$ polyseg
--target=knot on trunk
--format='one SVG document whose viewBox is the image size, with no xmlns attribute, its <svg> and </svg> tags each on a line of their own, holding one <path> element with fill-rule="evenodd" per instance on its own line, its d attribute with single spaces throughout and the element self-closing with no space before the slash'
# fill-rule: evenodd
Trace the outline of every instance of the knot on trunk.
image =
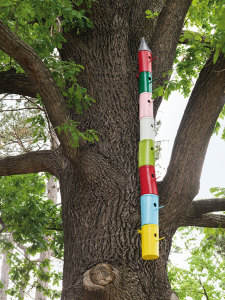
<svg viewBox="0 0 225 300">
<path fill-rule="evenodd" d="M 113 282 L 115 279 L 118 273 L 118 271 L 110 265 L 106 263 L 102 263 L 95 266 L 89 270 L 84 273 L 83 278 L 83 286 L 89 290 L 97 290 L 104 289 L 105 286 Z"/>
</svg>

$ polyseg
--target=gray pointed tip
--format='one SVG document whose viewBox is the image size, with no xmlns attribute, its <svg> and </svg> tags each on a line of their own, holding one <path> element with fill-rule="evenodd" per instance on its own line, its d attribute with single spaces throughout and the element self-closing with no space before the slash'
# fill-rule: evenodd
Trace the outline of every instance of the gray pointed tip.
<svg viewBox="0 0 225 300">
<path fill-rule="evenodd" d="M 138 51 L 144 51 L 142 50 L 149 51 L 151 52 L 151 51 L 147 43 L 146 42 L 145 38 L 143 37 L 142 37 L 140 46 Z"/>
</svg>

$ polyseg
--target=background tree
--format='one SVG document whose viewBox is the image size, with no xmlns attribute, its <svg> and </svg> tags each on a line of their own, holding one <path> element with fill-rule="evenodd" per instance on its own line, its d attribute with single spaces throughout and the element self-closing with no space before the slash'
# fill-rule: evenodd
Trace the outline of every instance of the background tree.
<svg viewBox="0 0 225 300">
<path fill-rule="evenodd" d="M 172 287 L 179 297 L 179 299 L 187 299 L 187 297 L 191 297 L 191 299 L 223 299 L 225 295 L 224 292 L 224 236 L 224 229 L 203 228 L 197 228 L 190 227 L 188 228 L 182 228 L 178 230 L 179 236 L 182 236 L 185 246 L 183 251 L 178 247 L 176 245 L 176 240 L 172 250 L 184 256 L 189 257 L 186 259 L 187 265 L 186 269 L 175 266 L 170 262 L 169 265 L 169 276 Z"/>
<path fill-rule="evenodd" d="M 28 174 L 30 175 L 1 177 L 0 199 L 1 217 L 6 227 L 1 236 L 0 243 L 0 249 L 5 255 L 6 261 L 5 268 L 8 272 L 8 281 L 12 282 L 10 286 L 6 284 L 4 286 L 2 298 L 7 296 L 7 294 L 13 296 L 13 299 L 24 299 L 24 297 L 31 294 L 31 290 L 35 288 L 38 299 L 42 299 L 45 295 L 52 299 L 56 299 L 61 293 L 53 287 L 48 287 L 48 283 L 55 285 L 61 280 L 61 273 L 53 266 L 57 263 L 57 259 L 62 259 L 63 254 L 62 249 L 62 238 L 60 210 L 52 200 L 47 199 L 45 194 L 46 176 L 35 174 Z M 51 261 L 50 253 L 54 257 L 54 261 Z M 3 284 L 7 281 L 1 278 Z M 38 256 L 41 252 L 41 257 Z"/>
<path fill-rule="evenodd" d="M 138 1 L 58 1 L 45 1 L 27 0 L 13 2 L 3 1 L 0 28 L 0 42 L 2 66 L 0 92 L 34 97 L 44 108 L 60 142 L 58 149 L 36 151 L 17 156 L 10 156 L 0 160 L 0 176 L 41 172 L 48 172 L 59 178 L 62 203 L 62 213 L 64 236 L 64 263 L 62 299 L 176 299 L 168 280 L 166 268 L 173 235 L 180 226 L 190 226 L 225 227 L 224 215 L 214 216 L 211 212 L 224 210 L 224 200 L 192 201 L 198 192 L 200 175 L 209 140 L 224 104 L 225 72 L 225 46 L 224 1 L 196 0 Z M 170 91 L 177 88 L 188 94 L 193 76 L 198 78 L 192 92 L 177 133 L 170 162 L 164 179 L 158 184 L 160 203 L 165 206 L 160 215 L 160 234 L 166 238 L 160 243 L 160 258 L 156 261 L 146 262 L 141 259 L 140 248 L 140 237 L 135 233 L 140 223 L 138 168 L 136 160 L 138 140 L 138 84 L 136 79 L 137 67 L 137 51 L 141 36 L 145 36 L 157 60 L 153 65 L 154 77 L 158 79 L 154 106 L 156 114 L 164 93 L 167 98 Z M 180 80 L 169 80 L 176 54 L 180 56 L 175 67 Z M 183 31 L 185 21 L 187 25 L 198 27 L 200 34 Z M 190 45 L 177 48 L 179 41 Z M 146 9 L 150 19 L 145 18 Z"/>
<path fill-rule="evenodd" d="M 9 294 L 18 299 L 23 299 L 32 292 L 36 287 L 35 299 L 43 300 L 47 299 L 47 295 L 54 300 L 61 293 L 47 286 L 49 282 L 57 284 L 61 277 L 60 272 L 57 267 L 53 267 L 54 263 L 58 265 L 58 258 L 62 258 L 62 252 L 60 248 L 62 244 L 62 237 L 61 232 L 52 234 L 56 230 L 62 230 L 61 227 L 60 209 L 52 207 L 57 204 L 57 182 L 53 176 L 42 176 L 32 176 L 28 175 L 24 177 L 13 176 L 9 178 L 1 178 L 0 199 L 0 206 L 2 225 L 0 247 L 3 257 L 1 269 L 1 281 L 4 287 L 0 292 L 0 298 L 6 300 Z M 39 150 L 45 148 L 48 144 L 44 143 L 49 135 L 50 137 L 49 141 L 53 149 L 57 141 L 51 129 L 44 126 L 48 121 L 45 116 L 45 111 L 31 99 L 22 97 L 11 97 L 6 94 L 1 100 L 1 128 L 0 132 L 1 140 L 1 147 L 0 152 L 2 156 L 12 154 L 16 155 L 20 152 L 26 153 L 32 150 Z M 29 123 L 35 124 L 38 120 L 43 125 L 36 128 Z M 54 256 L 54 262 L 50 262 L 52 255 Z M 53 200 L 43 203 L 47 198 Z M 56 239 L 60 244 L 55 246 Z M 39 246 L 36 244 L 39 239 Z M 46 236 L 41 236 L 45 232 Z M 54 218 L 57 222 L 53 223 Z M 33 197 L 34 193 L 37 197 Z M 37 229 L 39 233 L 37 236 Z M 38 257 L 40 251 L 40 257 Z"/>
</svg>

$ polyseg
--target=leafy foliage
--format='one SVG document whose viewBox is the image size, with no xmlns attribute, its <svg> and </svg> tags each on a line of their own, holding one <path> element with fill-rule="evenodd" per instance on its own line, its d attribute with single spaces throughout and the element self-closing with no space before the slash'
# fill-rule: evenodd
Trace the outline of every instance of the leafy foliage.
<svg viewBox="0 0 225 300">
<path fill-rule="evenodd" d="M 64 33 L 71 29 L 75 29 L 77 34 L 89 28 L 92 28 L 92 23 L 87 15 L 90 15 L 92 4 L 96 0 L 79 0 L 75 1 L 65 0 L 49 0 L 45 1 L 33 0 L 19 0 L 11 1 L 1 0 L 1 6 L 0 17 L 7 26 L 19 36 L 24 41 L 33 48 L 49 69 L 55 81 L 62 93 L 69 108 L 74 108 L 76 113 L 80 114 L 92 104 L 95 102 L 87 93 L 87 89 L 79 85 L 77 78 L 83 67 L 71 61 L 62 61 L 59 56 L 57 49 L 61 49 L 65 40 Z M 27 118 L 27 122 L 31 124 L 34 129 L 33 135 L 35 143 L 42 139 L 45 143 L 47 139 L 46 128 L 46 119 L 41 113 Z M 0 71 L 5 71 L 13 68 L 20 73 L 24 72 L 20 66 L 11 58 L 4 53 L 0 51 L 0 58 L 3 63 L 0 66 Z M 79 137 L 85 137 L 85 140 L 91 139 L 89 133 L 80 133 Z M 42 102 L 37 94 L 37 98 L 34 102 L 44 109 Z M 71 143 L 77 144 L 77 135 L 72 135 L 76 139 Z"/>
<path fill-rule="evenodd" d="M 42 261 L 40 266 L 34 256 L 43 251 L 51 251 L 55 258 L 62 259 L 63 253 L 61 210 L 50 200 L 45 197 L 45 185 L 46 175 L 31 174 L 29 175 L 20 175 L 4 177 L 0 177 L 0 205 L 1 217 L 5 222 L 7 232 L 1 237 L 0 246 L 1 252 L 8 252 L 8 262 L 10 265 L 10 278 L 13 283 L 13 287 L 7 291 L 8 293 L 20 300 L 20 288 L 25 290 L 27 286 L 31 285 L 36 288 L 41 289 L 52 299 L 59 297 L 59 291 L 52 289 L 42 287 L 39 282 L 32 279 L 35 277 L 48 282 L 52 281 L 54 284 L 58 285 L 62 275 L 55 271 L 49 260 Z M 9 242 L 7 238 L 8 232 L 13 232 L 13 243 Z M 46 267 L 48 270 L 46 273 Z"/>
<path fill-rule="evenodd" d="M 82 69 L 84 69 L 83 66 L 75 64 L 73 61 L 65 61 L 57 60 L 53 57 L 44 59 L 49 67 L 52 71 L 53 78 L 54 78 L 57 84 L 60 88 L 67 102 L 69 108 L 75 107 L 77 113 L 80 114 L 83 112 L 83 108 L 86 109 L 93 103 L 96 101 L 87 94 L 87 89 L 83 88 L 78 84 L 77 77 Z"/>
<path fill-rule="evenodd" d="M 146 18 L 148 19 L 152 19 L 156 18 L 159 14 L 159 12 L 153 12 L 150 10 L 146 10 Z"/>
<path fill-rule="evenodd" d="M 71 138 L 70 145 L 74 147 L 78 147 L 79 145 L 79 138 L 81 138 L 86 141 L 88 141 L 92 143 L 99 140 L 98 137 L 98 132 L 92 129 L 87 130 L 84 132 L 79 131 L 78 127 L 77 127 L 79 123 L 72 120 L 71 119 L 69 124 L 64 124 L 61 126 L 56 128 L 59 132 L 64 131 L 68 136 L 70 133 Z"/>
<path fill-rule="evenodd" d="M 188 12 L 185 22 L 184 32 L 182 34 L 180 38 L 181 43 L 177 48 L 174 69 L 164 75 L 169 77 L 173 74 L 172 78 L 164 81 L 163 85 L 158 87 L 154 90 L 153 97 L 163 96 L 167 100 L 172 91 L 179 90 L 186 98 L 190 95 L 194 82 L 209 56 L 214 52 L 214 64 L 216 61 L 221 51 L 225 54 L 225 24 L 224 20 L 225 4 L 223 0 L 194 0 Z M 190 28 L 194 30 L 190 32 Z"/>
<path fill-rule="evenodd" d="M 225 238 L 225 234 L 224 229 L 211 229 L 207 228 L 203 229 L 198 229 L 189 227 L 191 228 L 181 228 L 177 234 L 178 238 L 185 239 L 185 248 L 183 251 L 175 245 L 173 245 L 173 251 L 177 252 L 183 255 L 188 254 L 186 261 L 188 264 L 188 268 L 182 268 L 169 263 L 168 268 L 168 272 L 171 284 L 173 289 L 177 294 L 181 300 L 190 299 L 196 300 L 211 299 L 224 299 L 225 295 L 224 289 L 225 283 L 225 262 L 224 258 L 225 244 L 224 242 Z"/>
<path fill-rule="evenodd" d="M 64 32 L 76 27 L 77 33 L 89 27 L 91 29 L 92 25 L 90 19 L 85 15 L 90 12 L 93 0 L 81 0 L 77 1 L 63 0 L 49 0 L 45 1 L 33 0 L 23 0 L 25 1 L 17 0 L 13 1 L 1 0 L 1 8 L 0 18 L 21 38 L 32 47 L 41 58 L 49 57 L 49 54 L 53 52 L 55 48 L 60 49 L 65 39 L 62 34 L 62 28 Z"/>
</svg>

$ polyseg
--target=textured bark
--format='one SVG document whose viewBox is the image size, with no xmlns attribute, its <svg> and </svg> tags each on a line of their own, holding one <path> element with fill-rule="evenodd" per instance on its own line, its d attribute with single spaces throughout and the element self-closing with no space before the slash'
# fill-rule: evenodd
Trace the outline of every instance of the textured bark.
<svg viewBox="0 0 225 300">
<path fill-rule="evenodd" d="M 136 299 L 141 300 L 170 299 L 172 292 L 167 278 L 166 267 L 173 234 L 175 230 L 164 229 L 160 234 L 167 237 L 160 244 L 160 260 L 144 262 L 141 258 L 140 237 L 136 231 L 140 224 L 139 191 L 139 180 L 137 164 L 137 149 L 139 137 L 138 102 L 138 83 L 136 78 L 137 68 L 137 45 L 141 41 L 132 35 L 131 28 L 137 17 L 129 4 L 121 6 L 119 10 L 114 8 L 121 2 L 101 1 L 95 5 L 91 17 L 94 21 L 94 29 L 78 36 L 72 31 L 66 34 L 67 41 L 60 53 L 63 60 L 71 59 L 84 65 L 85 69 L 79 77 L 80 84 L 88 88 L 89 93 L 97 102 L 84 115 L 78 116 L 73 113 L 74 119 L 81 122 L 81 129 L 93 128 L 101 133 L 100 141 L 94 145 L 90 144 L 81 147 L 73 166 L 60 176 L 60 182 L 62 198 L 65 253 L 63 291 L 62 300 L 101 299 Z M 108 263 L 118 276 L 114 280 L 99 291 L 89 291 L 82 283 L 82 274 L 96 267 L 101 263 Z M 170 33 L 174 38 L 178 41 L 184 18 L 190 2 L 186 3 L 175 1 L 174 11 L 182 12 L 183 20 L 179 17 L 179 21 L 172 15 L 170 22 L 176 24 Z M 171 56 L 169 63 L 163 61 L 170 69 L 177 45 L 175 40 L 168 53 L 168 47 L 162 47 L 160 52 L 163 57 Z M 161 68 L 157 75 L 161 77 L 166 70 Z M 142 5 L 142 15 L 146 14 Z M 158 34 L 165 34 L 158 29 Z M 152 9 L 150 2 L 148 8 Z"/>
<path fill-rule="evenodd" d="M 200 227 L 217 228 L 225 228 L 225 216 L 221 214 L 204 214 L 198 217 L 186 217 L 180 222 L 180 226 L 196 226 Z"/>
<path fill-rule="evenodd" d="M 15 70 L 8 70 L 10 71 L 0 72 L 0 94 L 7 93 L 12 94 L 16 94 L 24 96 L 35 97 L 36 97 L 37 91 L 29 79 L 25 74 L 17 74 Z"/>
<path fill-rule="evenodd" d="M 42 172 L 49 172 L 57 177 L 57 168 L 59 168 L 59 164 L 57 162 L 60 156 L 60 151 L 52 151 L 44 150 L 42 151 L 30 152 L 25 154 L 14 156 L 3 158 L 0 159 L 0 176 L 5 176 L 17 174 L 24 174 Z"/>
<path fill-rule="evenodd" d="M 216 228 L 220 227 L 221 228 L 225 228 L 225 216 L 221 214 L 212 214 L 212 212 L 214 212 L 225 211 L 225 199 L 223 198 L 216 198 L 214 199 L 207 199 L 203 200 L 193 201 L 189 208 L 186 214 L 182 219 L 180 223 L 180 226 L 194 226 L 205 227 Z"/>
<path fill-rule="evenodd" d="M 186 215 L 189 216 L 193 217 L 197 217 L 203 214 L 214 212 L 225 211 L 225 198 L 215 198 L 211 199 L 208 199 L 193 201 L 188 210 Z"/>
</svg>

